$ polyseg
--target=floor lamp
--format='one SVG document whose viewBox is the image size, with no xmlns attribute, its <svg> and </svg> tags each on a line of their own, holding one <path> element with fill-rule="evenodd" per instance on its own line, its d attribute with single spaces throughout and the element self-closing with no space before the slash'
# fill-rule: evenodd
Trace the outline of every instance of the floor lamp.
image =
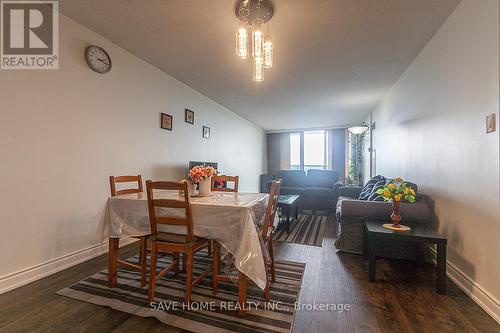
<svg viewBox="0 0 500 333">
<path fill-rule="evenodd" d="M 356 141 L 355 142 L 355 150 L 356 148 L 355 154 L 356 158 L 355 160 L 357 173 L 356 171 L 356 180 L 357 186 L 360 186 L 359 180 L 359 167 L 358 163 L 359 149 L 359 136 L 365 132 L 368 128 L 368 126 L 364 123 L 363 123 L 359 126 L 348 127 L 348 131 L 354 135 Z"/>
</svg>

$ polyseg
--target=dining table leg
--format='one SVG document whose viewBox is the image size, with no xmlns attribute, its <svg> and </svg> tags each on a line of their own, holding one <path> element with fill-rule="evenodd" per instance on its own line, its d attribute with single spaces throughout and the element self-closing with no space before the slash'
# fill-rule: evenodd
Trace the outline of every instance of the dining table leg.
<svg viewBox="0 0 500 333">
<path fill-rule="evenodd" d="M 247 279 L 245 275 L 241 272 L 239 272 L 238 286 L 239 288 L 239 302 L 238 300 L 239 306 L 239 314 L 241 315 L 245 314 L 245 305 L 247 298 Z"/>
<path fill-rule="evenodd" d="M 109 238 L 109 252 L 108 275 L 108 285 L 111 289 L 112 288 L 116 287 L 117 281 L 118 254 L 119 240 L 119 238 Z"/>
</svg>

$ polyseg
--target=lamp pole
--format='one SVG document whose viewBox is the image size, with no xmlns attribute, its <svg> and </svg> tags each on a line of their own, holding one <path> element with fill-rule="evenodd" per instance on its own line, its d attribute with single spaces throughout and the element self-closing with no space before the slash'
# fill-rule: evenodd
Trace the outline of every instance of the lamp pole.
<svg viewBox="0 0 500 333">
<path fill-rule="evenodd" d="M 354 167 L 356 174 L 355 178 L 356 178 L 357 185 L 360 186 L 360 181 L 359 162 L 360 158 L 359 157 L 360 152 L 359 147 L 359 135 L 360 135 L 365 132 L 368 128 L 368 127 L 364 122 L 361 126 L 357 126 L 349 127 L 348 130 L 351 134 L 355 136 L 355 140 L 354 157 L 355 161 L 354 162 Z"/>
<path fill-rule="evenodd" d="M 360 186 L 359 179 L 360 170 L 359 169 L 359 134 L 355 134 L 356 138 L 356 178 L 357 186 Z"/>
</svg>

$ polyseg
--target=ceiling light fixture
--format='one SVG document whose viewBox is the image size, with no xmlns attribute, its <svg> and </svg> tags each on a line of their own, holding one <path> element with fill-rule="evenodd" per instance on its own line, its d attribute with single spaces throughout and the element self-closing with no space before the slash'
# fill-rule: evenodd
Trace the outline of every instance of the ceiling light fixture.
<svg viewBox="0 0 500 333">
<path fill-rule="evenodd" d="M 258 82 L 264 80 L 264 69 L 270 69 L 273 65 L 273 50 L 274 46 L 269 33 L 269 28 L 265 35 L 263 31 L 263 25 L 267 23 L 273 16 L 274 10 L 273 3 L 269 0 L 237 0 L 235 11 L 236 16 L 240 22 L 236 35 L 236 55 L 241 59 L 248 59 L 249 49 L 249 42 L 251 45 L 251 54 L 253 62 L 254 72 L 253 79 Z M 247 37 L 249 29 L 251 33 L 251 38 Z"/>
</svg>

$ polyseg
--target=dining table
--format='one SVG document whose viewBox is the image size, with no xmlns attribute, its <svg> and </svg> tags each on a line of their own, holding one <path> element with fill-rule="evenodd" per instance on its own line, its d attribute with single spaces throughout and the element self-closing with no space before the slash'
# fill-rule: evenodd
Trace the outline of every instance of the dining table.
<svg viewBox="0 0 500 333">
<path fill-rule="evenodd" d="M 267 283 L 265 261 L 268 257 L 268 253 L 259 230 L 263 223 L 267 206 L 269 195 L 264 193 L 222 192 L 214 192 L 209 196 L 203 196 L 194 195 L 190 196 L 193 227 L 193 235 L 217 241 L 231 256 L 231 264 L 263 290 Z M 96 237 L 102 242 L 109 238 L 110 246 L 110 260 L 117 260 L 117 253 L 111 253 L 117 251 L 120 238 L 146 236 L 151 234 L 149 218 L 147 196 L 144 192 L 129 194 L 124 194 L 108 198 L 101 217 Z M 182 226 L 160 225 L 159 231 L 181 234 L 186 234 L 186 228 Z M 178 191 L 159 190 L 155 192 L 155 198 L 174 199 L 179 196 Z M 184 213 L 174 208 L 161 208 L 161 213 L 174 216 Z M 117 274 L 109 271 L 109 282 L 110 286 L 116 285 Z M 116 270 L 117 264 L 110 262 L 109 268 Z"/>
</svg>

